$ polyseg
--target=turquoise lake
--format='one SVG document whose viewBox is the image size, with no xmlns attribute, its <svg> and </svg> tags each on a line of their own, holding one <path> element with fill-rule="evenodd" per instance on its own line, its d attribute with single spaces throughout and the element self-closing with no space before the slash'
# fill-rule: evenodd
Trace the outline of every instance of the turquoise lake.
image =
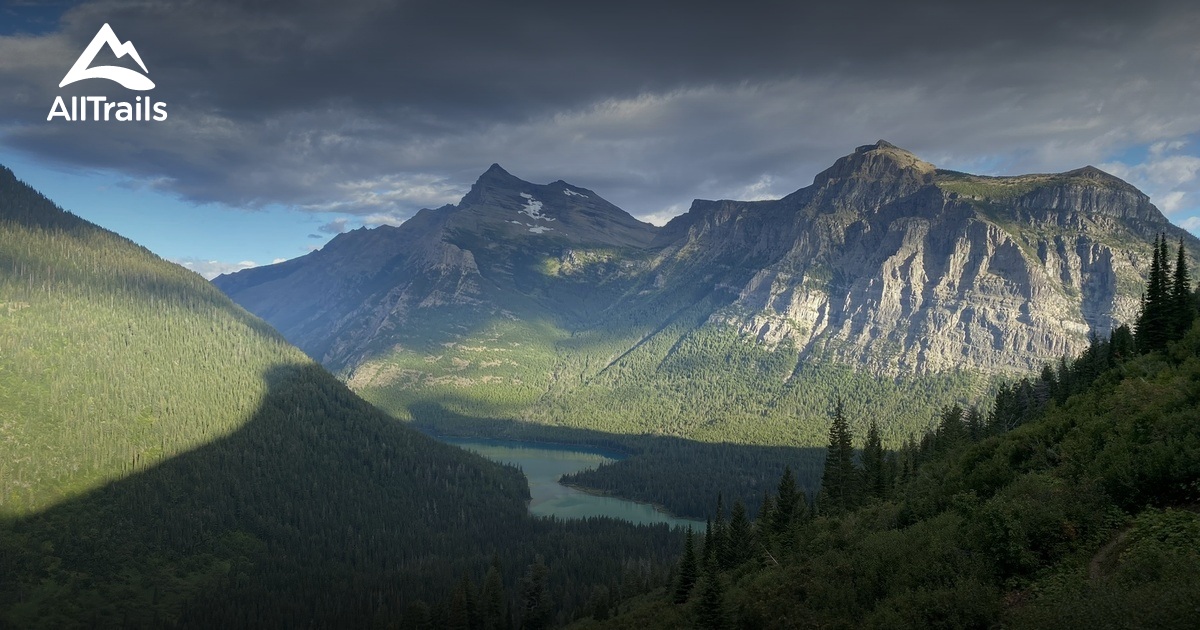
<svg viewBox="0 0 1200 630">
<path fill-rule="evenodd" d="M 622 454 L 587 447 L 491 439 L 438 437 L 442 441 L 477 453 L 494 461 L 520 466 L 527 477 L 531 496 L 529 507 L 531 513 L 538 516 L 554 516 L 561 519 L 577 519 L 601 516 L 617 518 L 637 524 L 666 523 L 675 526 L 691 526 L 702 531 L 704 522 L 675 517 L 650 505 L 613 497 L 594 495 L 562 485 L 559 481 L 562 475 L 596 467 L 622 459 Z"/>
</svg>

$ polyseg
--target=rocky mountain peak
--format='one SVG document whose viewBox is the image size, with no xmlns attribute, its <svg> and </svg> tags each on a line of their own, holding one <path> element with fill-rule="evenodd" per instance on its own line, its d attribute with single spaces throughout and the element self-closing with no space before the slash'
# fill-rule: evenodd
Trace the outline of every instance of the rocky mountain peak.
<svg viewBox="0 0 1200 630">
<path fill-rule="evenodd" d="M 833 181 L 853 178 L 860 179 L 876 179 L 903 176 L 915 176 L 919 178 L 936 170 L 934 166 L 920 159 L 913 154 L 886 141 L 880 140 L 874 144 L 857 147 L 853 153 L 838 160 L 829 168 L 816 176 L 814 184 L 819 185 Z"/>
<path fill-rule="evenodd" d="M 1070 178 L 1088 180 L 1104 186 L 1130 191 L 1139 192 L 1134 186 L 1117 177 L 1094 166 L 1089 165 L 1084 167 L 1066 172 L 1063 175 Z"/>
<path fill-rule="evenodd" d="M 479 177 L 479 181 L 510 181 L 515 180 L 519 182 L 520 180 L 505 170 L 499 163 L 494 163 Z"/>
<path fill-rule="evenodd" d="M 438 236 L 458 246 L 469 248 L 482 239 L 494 250 L 503 244 L 524 248 L 533 241 L 546 241 L 546 246 L 553 244 L 620 246 L 644 246 L 653 238 L 656 228 L 638 220 L 593 192 L 561 180 L 548 184 L 535 184 L 512 175 L 498 164 L 492 164 L 479 178 L 458 204 L 449 207 Z"/>
<path fill-rule="evenodd" d="M 497 163 L 493 163 L 485 172 L 480 175 L 467 194 L 461 200 L 460 205 L 468 203 L 480 203 L 494 197 L 494 193 L 498 191 L 505 192 L 533 185 L 512 175 Z"/>
<path fill-rule="evenodd" d="M 880 140 L 874 144 L 861 146 L 852 153 L 839 159 L 830 167 L 816 176 L 812 186 L 804 190 L 821 198 L 839 201 L 833 205 L 841 205 L 845 201 L 862 206 L 877 206 L 902 196 L 910 194 L 933 179 L 936 169 L 933 165 L 920 159 L 913 154 L 886 141 Z"/>
</svg>

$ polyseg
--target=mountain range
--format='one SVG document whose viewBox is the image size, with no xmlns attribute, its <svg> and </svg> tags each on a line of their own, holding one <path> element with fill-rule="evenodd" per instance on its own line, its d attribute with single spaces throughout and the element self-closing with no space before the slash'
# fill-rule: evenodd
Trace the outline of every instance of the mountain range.
<svg viewBox="0 0 1200 630">
<path fill-rule="evenodd" d="M 648 432 L 715 440 L 820 443 L 822 432 L 778 426 L 791 418 L 812 426 L 838 394 L 865 412 L 881 411 L 925 422 L 936 405 L 976 398 L 998 376 L 1023 374 L 1085 349 L 1090 335 L 1103 336 L 1136 316 L 1154 238 L 1161 233 L 1197 252 L 1200 241 L 1174 225 L 1134 186 L 1090 166 L 1059 174 L 989 177 L 942 170 L 885 141 L 856 148 L 794 193 L 771 201 L 698 201 L 662 228 L 642 223 L 589 190 L 562 182 L 529 184 L 493 164 L 457 205 L 421 211 L 400 226 L 356 230 L 339 235 L 321 250 L 284 263 L 240 271 L 213 280 L 220 289 L 344 379 L 358 392 L 395 415 L 439 422 L 442 412 L 514 420 L 518 426 L 566 425 L 620 433 Z"/>
</svg>

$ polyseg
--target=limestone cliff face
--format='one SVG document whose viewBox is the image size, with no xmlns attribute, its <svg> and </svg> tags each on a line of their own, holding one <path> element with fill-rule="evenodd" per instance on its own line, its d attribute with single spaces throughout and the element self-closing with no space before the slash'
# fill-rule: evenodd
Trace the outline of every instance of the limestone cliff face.
<svg viewBox="0 0 1200 630">
<path fill-rule="evenodd" d="M 706 265 L 726 268 L 724 283 L 737 286 L 736 298 L 709 318 L 711 323 L 729 325 L 769 346 L 789 342 L 801 350 L 801 358 L 828 357 L 885 373 L 929 372 L 971 367 L 990 372 L 1026 371 L 1086 347 L 1089 333 L 1105 335 L 1116 325 L 1133 321 L 1154 235 L 1162 231 L 1195 247 L 1196 240 L 1172 225 L 1134 188 L 1091 167 L 1060 174 L 988 179 L 939 170 L 888 143 L 863 146 L 818 176 L 813 185 L 774 203 L 699 202 L 669 230 L 678 235 L 672 255 L 680 265 Z"/>
</svg>

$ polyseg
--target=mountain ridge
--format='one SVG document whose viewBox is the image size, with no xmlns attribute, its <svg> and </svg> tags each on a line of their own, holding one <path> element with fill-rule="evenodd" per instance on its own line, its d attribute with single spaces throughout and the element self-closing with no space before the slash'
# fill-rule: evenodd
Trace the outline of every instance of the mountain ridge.
<svg viewBox="0 0 1200 630">
<path fill-rule="evenodd" d="M 886 141 L 860 146 L 814 177 L 812 184 L 774 201 L 698 200 L 662 228 L 647 227 L 587 190 L 566 184 L 532 185 L 494 165 L 438 225 L 399 227 L 414 243 L 407 251 L 391 250 L 389 262 L 335 279 L 339 287 L 363 287 L 360 292 L 334 291 L 325 302 L 337 304 L 337 322 L 299 327 L 256 306 L 263 301 L 303 319 L 306 299 L 243 280 L 270 277 L 269 266 L 220 277 L 213 282 L 387 410 L 403 418 L 440 400 L 456 400 L 455 414 L 517 419 L 537 426 L 619 424 L 625 430 L 748 441 L 819 443 L 821 432 L 784 428 L 787 413 L 803 424 L 822 422 L 817 411 L 837 389 L 810 387 L 815 378 L 894 395 L 912 427 L 941 402 L 972 403 L 996 376 L 1027 373 L 1087 347 L 1088 338 L 1134 320 L 1155 236 L 1161 233 L 1197 252 L 1200 241 L 1170 223 L 1137 188 L 1091 166 L 1057 174 L 986 177 L 943 170 Z M 609 234 L 558 228 L 591 207 Z M 709 383 L 688 376 L 687 365 L 706 370 L 726 366 L 725 381 Z M 296 286 L 307 286 L 306 275 L 324 273 L 302 262 L 289 274 Z M 428 248 L 443 255 L 420 267 L 405 262 Z M 589 411 L 625 403 L 631 408 L 607 418 Z M 923 399 L 903 381 L 940 392 Z M 552 228 L 535 235 L 529 225 Z"/>
</svg>

